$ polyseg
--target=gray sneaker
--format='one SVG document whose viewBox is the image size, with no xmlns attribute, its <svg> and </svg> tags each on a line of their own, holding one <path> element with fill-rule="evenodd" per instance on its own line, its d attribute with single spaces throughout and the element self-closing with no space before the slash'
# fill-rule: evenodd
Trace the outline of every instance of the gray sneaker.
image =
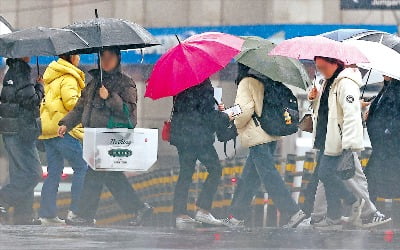
<svg viewBox="0 0 400 250">
<path fill-rule="evenodd" d="M 301 210 L 300 210 L 297 212 L 292 216 L 287 224 L 282 227 L 284 228 L 295 228 L 308 216 Z"/>
<path fill-rule="evenodd" d="M 219 226 L 223 225 L 222 220 L 219 220 L 215 218 L 212 214 L 208 212 L 208 213 L 198 210 L 196 214 L 195 219 L 196 220 L 205 224 L 207 224 Z"/>
</svg>

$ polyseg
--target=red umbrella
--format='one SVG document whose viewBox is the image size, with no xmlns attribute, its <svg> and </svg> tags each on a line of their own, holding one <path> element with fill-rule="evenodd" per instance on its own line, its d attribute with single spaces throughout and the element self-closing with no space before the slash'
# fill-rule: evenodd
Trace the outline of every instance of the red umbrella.
<svg viewBox="0 0 400 250">
<path fill-rule="evenodd" d="M 321 36 L 307 36 L 303 37 L 298 37 L 284 41 L 275 47 L 268 55 L 277 55 L 289 57 L 298 59 L 313 60 L 317 56 L 333 58 L 340 60 L 348 65 L 359 63 L 365 63 L 369 62 L 366 56 L 362 53 L 355 47 L 351 45 L 332 40 Z"/>
<path fill-rule="evenodd" d="M 241 50 L 244 40 L 235 36 L 227 34 L 215 32 L 208 32 L 192 36 L 166 52 L 156 63 L 150 76 L 146 90 L 145 97 L 149 97 L 153 99 L 157 99 L 170 96 L 174 96 L 187 89 L 201 83 L 213 74 L 225 67 Z"/>
</svg>

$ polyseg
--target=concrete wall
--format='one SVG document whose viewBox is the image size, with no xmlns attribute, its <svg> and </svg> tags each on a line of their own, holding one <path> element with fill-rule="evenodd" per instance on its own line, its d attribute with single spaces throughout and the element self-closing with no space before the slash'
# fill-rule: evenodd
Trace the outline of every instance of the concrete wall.
<svg viewBox="0 0 400 250">
<path fill-rule="evenodd" d="M 0 13 L 16 27 L 23 28 L 40 25 L 47 26 L 61 27 L 73 22 L 93 17 L 95 7 L 99 10 L 100 15 L 106 17 L 118 17 L 128 19 L 149 27 L 197 26 L 218 25 L 260 24 L 271 23 L 335 23 L 358 24 L 395 24 L 396 20 L 392 11 L 386 10 L 352 10 L 340 11 L 340 0 L 0 0 Z"/>
</svg>

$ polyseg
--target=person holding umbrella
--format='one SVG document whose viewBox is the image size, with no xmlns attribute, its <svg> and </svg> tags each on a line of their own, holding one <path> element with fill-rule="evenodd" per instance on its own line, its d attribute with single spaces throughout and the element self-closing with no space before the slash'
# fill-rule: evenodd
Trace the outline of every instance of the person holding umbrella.
<svg viewBox="0 0 400 250">
<path fill-rule="evenodd" d="M 83 127 L 94 128 L 105 128 L 110 126 L 110 118 L 115 121 L 121 123 L 136 125 L 137 121 L 137 93 L 136 86 L 132 79 L 121 71 L 121 54 L 119 49 L 114 47 L 109 47 L 101 50 L 100 54 L 101 66 L 103 80 L 100 82 L 100 71 L 96 69 L 89 72 L 94 78 L 87 85 L 73 110 L 66 115 L 59 123 L 58 135 L 62 138 L 68 133 L 72 131 L 78 124 L 82 123 Z M 101 193 L 104 185 L 110 190 L 114 197 L 125 213 L 130 215 L 136 214 L 135 220 L 132 221 L 132 225 L 141 225 L 147 217 L 152 211 L 152 207 L 148 204 L 142 202 L 123 172 L 109 172 L 95 171 L 89 168 L 85 178 L 83 190 L 76 212 L 76 216 L 71 218 L 67 218 L 66 223 L 72 225 L 93 225 L 95 222 L 94 218 L 98 207 Z M 128 110 L 127 114 L 124 110 Z"/>
<path fill-rule="evenodd" d="M 156 63 L 148 81 L 145 96 L 154 99 L 172 96 L 174 100 L 171 124 L 170 143 L 178 148 L 180 171 L 174 194 L 174 214 L 176 218 L 176 225 L 178 229 L 184 229 L 192 227 L 201 222 L 207 224 L 222 225 L 222 221 L 215 219 L 211 213 L 212 201 L 221 177 L 222 169 L 219 158 L 213 145 L 217 129 L 223 129 L 228 128 L 232 116 L 222 112 L 224 108 L 222 104 L 219 105 L 219 110 L 215 110 L 214 92 L 209 77 L 223 68 L 241 51 L 244 40 L 238 37 L 218 32 L 207 32 L 194 35 L 181 42 L 177 35 L 178 45 L 167 51 Z M 194 219 L 188 215 L 187 208 L 188 193 L 197 159 L 206 165 L 209 174 L 197 202 L 198 209 Z"/>
<path fill-rule="evenodd" d="M 10 180 L 9 184 L 0 189 L 0 219 L 3 220 L 7 218 L 7 211 L 9 207 L 14 207 L 13 220 L 13 224 L 26 225 L 39 224 L 38 221 L 33 220 L 33 212 L 34 188 L 42 178 L 42 171 L 38 153 L 35 142 L 40 133 L 40 125 L 38 120 L 39 114 L 39 106 L 44 95 L 44 91 L 42 83 L 42 79 L 39 76 L 34 84 L 30 79 L 31 68 L 29 65 L 30 57 L 23 58 L 9 58 L 6 62 L 9 68 L 3 80 L 3 87 L 1 91 L 0 103 L 0 128 L 4 144 L 9 156 L 9 168 Z"/>
<path fill-rule="evenodd" d="M 41 203 L 39 213 L 39 218 L 43 225 L 60 224 L 66 223 L 57 217 L 57 207 L 56 202 L 57 192 L 64 166 L 64 159 L 69 162 L 74 172 L 72 181 L 71 192 L 71 205 L 67 217 L 70 219 L 77 210 L 79 198 L 83 187 L 84 178 L 87 170 L 87 164 L 82 157 L 82 149 L 83 129 L 81 124 L 74 128 L 62 138 L 58 138 L 58 122 L 69 112 L 74 108 L 78 100 L 85 85 L 85 74 L 78 68 L 80 57 L 78 54 L 67 53 L 59 56 L 59 60 L 51 62 L 44 73 L 45 95 L 46 97 L 41 106 L 42 135 L 39 137 L 44 143 L 46 151 L 47 163 L 47 171 L 48 175 L 43 184 L 41 195 Z"/>
<path fill-rule="evenodd" d="M 190 225 L 194 225 L 198 222 L 215 225 L 222 225 L 221 221 L 216 219 L 211 213 L 212 201 L 221 177 L 222 171 L 222 167 L 217 153 L 213 145 L 215 140 L 215 133 L 218 128 L 228 127 L 229 121 L 233 120 L 233 116 L 227 114 L 223 112 L 224 108 L 222 104 L 219 105 L 219 110 L 215 110 L 214 90 L 209 79 L 178 94 L 175 98 L 171 123 L 171 137 L 170 144 L 176 146 L 178 151 L 180 166 L 180 170 L 178 180 L 175 188 L 173 205 L 176 218 L 176 228 L 183 229 Z M 198 210 L 195 216 L 196 221 L 188 215 L 186 207 L 187 205 L 188 193 L 197 160 L 200 160 L 207 168 L 209 174 L 197 201 Z"/>
<path fill-rule="evenodd" d="M 8 206 L 14 206 L 14 224 L 32 224 L 32 206 L 34 195 L 33 190 L 41 178 L 42 171 L 35 143 L 36 139 L 41 133 L 41 123 L 39 117 L 39 107 L 44 95 L 41 77 L 39 77 L 39 68 L 37 68 L 38 79 L 35 83 L 31 83 L 30 78 L 31 69 L 28 63 L 31 56 L 40 56 L 59 55 L 88 47 L 87 42 L 71 30 L 39 27 L 35 27 L 14 32 L 0 36 L 0 56 L 8 58 L 9 69 L 5 77 L 1 94 L 0 115 L 0 126 L 6 148 L 10 157 L 10 184 L 4 187 L 0 192 L 0 214 L 5 216 Z"/>
</svg>

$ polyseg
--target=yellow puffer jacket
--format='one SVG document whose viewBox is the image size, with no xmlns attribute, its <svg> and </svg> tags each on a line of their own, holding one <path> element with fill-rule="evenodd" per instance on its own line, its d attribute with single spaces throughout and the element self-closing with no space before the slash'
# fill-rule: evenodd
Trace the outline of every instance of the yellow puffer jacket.
<svg viewBox="0 0 400 250">
<path fill-rule="evenodd" d="M 48 139 L 57 137 L 58 123 L 63 118 L 74 108 L 81 95 L 82 90 L 85 86 L 84 82 L 85 78 L 84 72 L 67 61 L 61 58 L 56 61 L 53 61 L 46 69 L 43 76 L 44 81 L 45 97 L 42 103 L 40 111 L 40 115 L 42 123 L 42 134 L 38 139 Z M 83 138 L 83 127 L 80 124 L 68 133 L 75 138 L 82 140 Z"/>
</svg>

